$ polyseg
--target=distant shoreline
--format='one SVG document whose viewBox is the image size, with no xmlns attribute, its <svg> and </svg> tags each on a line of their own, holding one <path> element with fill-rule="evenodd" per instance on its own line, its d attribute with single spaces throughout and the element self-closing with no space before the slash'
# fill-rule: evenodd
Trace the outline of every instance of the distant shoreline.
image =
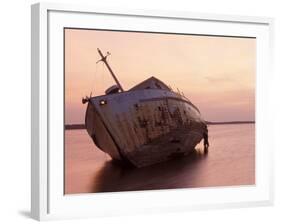
<svg viewBox="0 0 281 224">
<path fill-rule="evenodd" d="M 72 130 L 85 129 L 85 124 L 66 124 L 65 126 L 65 130 Z"/>
<path fill-rule="evenodd" d="M 233 121 L 217 122 L 213 122 L 207 121 L 207 123 L 206 121 L 207 125 L 226 125 L 230 124 L 228 125 L 233 124 L 255 124 L 255 121 Z"/>
<path fill-rule="evenodd" d="M 228 121 L 220 122 L 216 122 L 206 121 L 207 125 L 223 125 L 240 124 L 255 124 L 255 121 Z M 85 129 L 85 124 L 66 124 L 65 126 L 65 130 L 76 130 Z"/>
</svg>

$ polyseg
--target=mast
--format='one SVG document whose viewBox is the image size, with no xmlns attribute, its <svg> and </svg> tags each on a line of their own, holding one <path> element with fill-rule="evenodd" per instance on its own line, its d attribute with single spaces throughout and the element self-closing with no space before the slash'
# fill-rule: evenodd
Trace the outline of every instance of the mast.
<svg viewBox="0 0 281 224">
<path fill-rule="evenodd" d="M 108 55 L 109 57 L 110 53 L 106 53 L 108 54 L 105 56 L 104 56 L 99 48 L 97 48 L 98 53 L 100 54 L 101 58 L 97 63 L 100 61 L 103 61 L 111 74 L 117 85 L 121 91 L 122 92 L 124 92 L 124 90 L 121 85 L 114 73 L 108 63 L 106 59 Z"/>
</svg>

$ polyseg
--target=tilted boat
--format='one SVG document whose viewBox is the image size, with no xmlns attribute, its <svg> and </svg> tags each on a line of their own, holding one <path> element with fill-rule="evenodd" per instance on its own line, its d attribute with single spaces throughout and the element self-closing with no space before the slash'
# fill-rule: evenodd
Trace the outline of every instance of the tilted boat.
<svg viewBox="0 0 281 224">
<path fill-rule="evenodd" d="M 106 95 L 84 98 L 82 103 L 88 103 L 87 107 L 85 121 L 85 125 L 88 133 L 98 148 L 111 156 L 112 159 L 131 164 L 137 167 L 142 167 L 165 161 L 178 156 L 183 156 L 189 154 L 202 139 L 206 124 L 200 113 L 199 109 L 181 93 L 175 92 L 159 79 L 152 77 L 144 81 L 125 92 L 120 83 L 113 72 L 107 61 L 108 52 L 106 56 L 98 49 L 101 59 L 109 70 L 117 84 L 106 90 Z"/>
</svg>

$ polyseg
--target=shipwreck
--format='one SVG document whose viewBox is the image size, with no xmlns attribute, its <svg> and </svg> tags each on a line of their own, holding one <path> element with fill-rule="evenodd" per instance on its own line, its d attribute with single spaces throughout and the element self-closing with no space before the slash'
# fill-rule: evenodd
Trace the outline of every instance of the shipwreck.
<svg viewBox="0 0 281 224">
<path fill-rule="evenodd" d="M 165 161 L 175 157 L 188 155 L 202 139 L 206 124 L 200 113 L 199 109 L 187 98 L 182 93 L 174 91 L 163 82 L 153 76 L 126 91 L 125 91 L 108 63 L 107 58 L 110 54 L 104 55 L 98 48 L 98 52 L 101 57 L 100 61 L 105 64 L 116 83 L 105 91 L 105 95 L 83 98 L 83 104 L 87 103 L 87 108 L 85 118 L 85 125 L 88 133 L 97 147 L 104 152 L 110 155 L 114 161 L 115 160 L 130 164 L 136 167 L 142 167 Z"/>
</svg>

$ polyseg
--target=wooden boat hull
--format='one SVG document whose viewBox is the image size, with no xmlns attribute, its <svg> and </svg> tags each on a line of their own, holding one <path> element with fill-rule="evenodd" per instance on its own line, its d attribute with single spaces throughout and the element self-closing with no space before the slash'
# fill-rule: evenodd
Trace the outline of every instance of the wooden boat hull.
<svg viewBox="0 0 281 224">
<path fill-rule="evenodd" d="M 141 89 L 137 90 L 89 98 L 85 122 L 87 131 L 99 149 L 107 153 L 114 159 L 126 162 L 132 164 L 137 167 L 142 167 L 165 161 L 177 156 L 188 155 L 202 139 L 205 126 L 205 122 L 201 117 L 199 110 L 186 98 L 172 91 L 160 89 Z"/>
</svg>

